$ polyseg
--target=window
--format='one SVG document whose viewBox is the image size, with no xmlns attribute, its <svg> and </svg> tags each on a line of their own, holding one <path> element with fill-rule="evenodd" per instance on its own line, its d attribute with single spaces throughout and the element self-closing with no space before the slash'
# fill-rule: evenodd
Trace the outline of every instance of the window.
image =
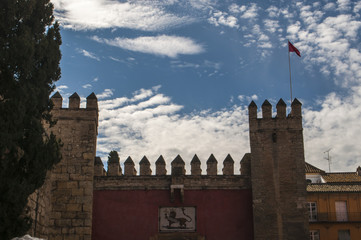
<svg viewBox="0 0 361 240">
<path fill-rule="evenodd" d="M 307 203 L 308 207 L 309 217 L 309 221 L 317 221 L 317 203 L 315 202 L 309 202 Z"/>
<path fill-rule="evenodd" d="M 338 240 L 351 240 L 350 235 L 350 231 L 348 230 L 339 230 L 338 233 Z"/>
<path fill-rule="evenodd" d="M 310 235 L 310 240 L 319 240 L 320 239 L 319 236 L 319 230 L 311 230 L 309 231 Z"/>
<path fill-rule="evenodd" d="M 335 202 L 336 216 L 336 220 L 339 221 L 346 221 L 348 220 L 347 207 L 346 201 L 337 201 Z"/>
</svg>

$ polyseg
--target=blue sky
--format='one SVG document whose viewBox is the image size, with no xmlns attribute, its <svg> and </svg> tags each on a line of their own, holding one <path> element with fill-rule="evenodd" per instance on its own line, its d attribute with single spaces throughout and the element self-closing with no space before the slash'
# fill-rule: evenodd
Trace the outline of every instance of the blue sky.
<svg viewBox="0 0 361 240">
<path fill-rule="evenodd" d="M 331 171 L 354 171 L 361 162 L 361 152 L 358 144 L 361 140 L 360 128 L 361 110 L 361 45 L 360 41 L 361 17 L 361 1 L 340 0 L 336 1 L 253 1 L 179 0 L 147 1 L 86 0 L 52 0 L 55 7 L 55 15 L 62 27 L 62 79 L 55 84 L 65 100 L 76 91 L 83 99 L 94 91 L 98 98 L 100 111 L 97 153 L 105 161 L 110 150 L 118 150 L 122 162 L 130 155 L 136 163 L 146 154 L 154 169 L 154 163 L 161 153 L 169 164 L 179 153 L 187 163 L 197 154 L 204 165 L 211 152 L 218 158 L 220 172 L 224 158 L 229 152 L 234 159 L 238 173 L 239 162 L 245 153 L 249 151 L 247 106 L 253 99 L 259 107 L 266 98 L 274 105 L 282 97 L 289 106 L 290 98 L 287 38 L 301 51 L 301 58 L 291 52 L 292 83 L 293 93 L 303 104 L 306 161 L 326 170 L 328 166 L 325 151 L 329 149 L 332 161 Z"/>
</svg>

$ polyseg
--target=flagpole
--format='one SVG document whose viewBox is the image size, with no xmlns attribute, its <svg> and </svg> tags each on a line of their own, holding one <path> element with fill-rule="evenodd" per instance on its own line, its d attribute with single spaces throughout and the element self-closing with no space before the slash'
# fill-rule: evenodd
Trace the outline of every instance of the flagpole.
<svg viewBox="0 0 361 240">
<path fill-rule="evenodd" d="M 291 72 L 290 57 L 290 53 L 289 49 L 288 50 L 288 55 L 289 69 L 290 86 L 290 95 L 291 99 L 290 100 L 292 105 L 292 85 L 291 76 Z M 288 42 L 288 48 L 289 48 L 289 41 Z"/>
</svg>

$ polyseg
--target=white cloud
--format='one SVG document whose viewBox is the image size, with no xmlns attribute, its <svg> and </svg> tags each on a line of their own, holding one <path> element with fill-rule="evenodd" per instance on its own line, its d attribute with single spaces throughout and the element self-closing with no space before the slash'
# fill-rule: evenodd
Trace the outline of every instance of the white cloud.
<svg viewBox="0 0 361 240">
<path fill-rule="evenodd" d="M 360 17 L 361 3 L 361 1 L 357 1 L 359 2 L 355 3 L 353 11 L 358 17 Z"/>
<path fill-rule="evenodd" d="M 345 87 L 353 86 L 361 83 L 361 64 L 358 58 L 360 54 L 360 50 L 356 46 L 352 47 L 357 39 L 358 34 L 361 27 L 361 21 L 350 14 L 343 13 L 335 16 L 330 16 L 324 17 L 323 14 L 313 11 L 310 6 L 300 4 L 299 7 L 301 14 L 300 20 L 291 25 L 287 29 L 288 37 L 298 44 L 304 60 L 310 66 L 317 63 L 322 72 L 329 77 L 333 77 L 334 81 L 339 85 Z"/>
<path fill-rule="evenodd" d="M 325 4 L 324 6 L 324 10 L 327 10 L 325 11 L 330 10 L 334 10 L 336 6 L 335 3 L 330 2 L 330 3 Z"/>
<path fill-rule="evenodd" d="M 169 57 L 174 58 L 181 54 L 197 54 L 201 53 L 205 50 L 202 45 L 198 44 L 191 39 L 190 38 L 175 36 L 160 35 L 153 37 L 139 37 L 134 39 L 126 38 L 122 38 L 108 39 L 100 38 L 96 36 L 92 37 L 92 39 L 98 42 L 125 49 L 133 51 Z"/>
<path fill-rule="evenodd" d="M 243 95 L 239 95 L 238 98 L 243 104 L 248 104 L 252 102 L 250 101 L 254 101 L 258 100 L 258 96 L 254 94 L 255 95 L 249 96 Z"/>
<path fill-rule="evenodd" d="M 213 12 L 212 16 L 208 18 L 208 22 L 216 26 L 222 25 L 225 26 L 233 28 L 237 28 L 240 26 L 236 23 L 238 22 L 237 18 L 233 16 L 229 16 L 227 13 L 219 11 L 214 11 L 216 12 Z"/>
<path fill-rule="evenodd" d="M 75 1 L 71 0 L 51 0 L 55 8 L 55 16 L 65 28 L 69 28 L 77 30 L 92 30 L 102 28 L 126 28 L 147 31 L 157 31 L 190 23 L 194 21 L 193 17 L 187 16 L 178 16 L 166 12 L 160 2 L 150 1 L 139 1 L 123 2 L 103 0 L 79 0 Z"/>
<path fill-rule="evenodd" d="M 296 23 L 292 24 L 287 27 L 287 33 L 290 34 L 290 38 L 293 39 L 295 39 L 297 34 L 299 33 L 301 26 L 300 22 L 298 20 Z"/>
<path fill-rule="evenodd" d="M 211 0 L 189 0 L 190 5 L 194 8 L 201 10 L 206 10 L 210 8 L 215 5 L 215 1 Z M 181 0 L 182 3 L 184 3 L 184 0 Z"/>
<path fill-rule="evenodd" d="M 231 4 L 228 13 L 212 9 L 207 11 L 213 18 L 213 25 L 233 27 L 238 26 L 243 33 L 243 46 L 260 46 L 256 49 L 265 57 L 271 47 L 278 47 L 286 42 L 279 44 L 272 40 L 277 36 L 279 41 L 288 37 L 301 52 L 303 62 L 306 66 L 315 66 L 342 90 L 347 92 L 348 96 L 332 93 L 321 99 L 314 109 L 304 108 L 304 132 L 306 160 L 326 170 L 328 162 L 323 159 L 325 150 L 332 148 L 333 169 L 353 171 L 356 166 L 360 165 L 361 157 L 356 145 L 361 139 L 359 123 L 361 98 L 361 56 L 359 44 L 359 35 L 361 24 L 359 11 L 361 7 L 360 2 L 339 1 L 319 6 L 303 2 L 284 8 L 272 6 L 264 10 L 269 18 L 258 19 L 262 10 L 257 4 L 241 5 Z M 164 155 L 169 164 L 178 153 L 188 162 L 196 152 L 205 161 L 213 151 L 220 163 L 229 151 L 238 163 L 244 153 L 249 151 L 247 114 L 244 105 L 213 112 L 209 110 L 185 115 L 180 113 L 183 106 L 173 103 L 170 97 L 158 93 L 158 88 L 139 90 L 131 97 L 109 99 L 113 94 L 113 90 L 107 89 L 98 95 L 101 112 L 99 147 L 100 154 L 107 155 L 111 149 L 120 149 L 123 162 L 128 155 L 134 156 L 134 161 L 139 161 L 144 154 L 148 156 L 153 164 L 160 154 Z M 73 10 L 66 10 L 62 15 L 65 25 L 79 29 L 94 29 L 100 27 L 124 27 L 141 30 L 157 31 L 180 25 L 183 17 L 167 13 L 162 7 L 154 5 L 155 0 L 148 4 L 141 2 L 124 3 L 97 1 L 103 5 L 114 3 L 129 8 L 129 12 L 114 21 L 99 21 L 98 17 L 92 18 L 98 22 L 80 22 L 80 15 L 74 19 L 68 18 Z M 204 51 L 204 47 L 187 38 L 161 35 L 157 37 L 105 39 L 94 37 L 97 41 L 129 50 L 171 57 L 175 57 L 181 54 L 196 54 Z M 172 67 L 195 68 L 212 67 L 215 72 L 221 67 L 220 63 L 203 63 L 195 64 L 184 61 L 172 61 Z M 257 96 L 243 96 L 237 96 L 242 104 L 248 105 L 251 99 L 257 100 Z M 65 5 L 59 9 L 64 9 L 72 4 L 77 5 L 75 1 L 62 1 Z M 94 54 L 83 50 L 81 54 L 97 58 Z M 109 11 L 109 20 L 116 15 Z M 114 61 L 133 61 L 113 58 Z M 139 20 L 134 16 L 139 9 Z M 208 8 L 205 0 L 202 9 Z M 175 21 L 165 22 L 168 17 Z M 330 12 L 336 8 L 341 12 Z M 125 23 L 119 23 L 120 19 L 124 19 Z M 145 15 L 153 11 L 154 15 Z M 90 13 L 96 16 L 101 13 Z M 327 11 L 322 13 L 319 9 Z"/>
<path fill-rule="evenodd" d="M 92 87 L 92 85 L 90 84 L 86 84 L 82 86 L 83 88 L 87 89 Z"/>
<path fill-rule="evenodd" d="M 273 33 L 279 30 L 280 29 L 282 33 L 282 29 L 280 28 L 278 20 L 265 19 L 264 22 L 265 27 L 267 31 Z"/>
<path fill-rule="evenodd" d="M 124 62 L 124 60 L 119 59 L 115 57 L 109 56 L 110 59 L 117 62 Z"/>
<path fill-rule="evenodd" d="M 326 15 L 301 2 L 297 6 L 301 17 L 287 27 L 288 37 L 294 41 L 301 52 L 303 60 L 306 66 L 316 66 L 320 68 L 320 72 L 326 75 L 330 80 L 335 82 L 346 94 L 332 92 L 325 97 L 320 99 L 316 106 L 317 110 L 309 108 L 304 109 L 304 132 L 306 160 L 326 170 L 329 168 L 323 152 L 331 148 L 331 154 L 333 165 L 331 169 L 339 171 L 354 171 L 361 161 L 361 156 L 355 143 L 361 141 L 360 127 L 359 120 L 361 116 L 361 86 L 361 55 L 360 50 L 357 46 L 359 32 L 361 27 L 361 20 L 350 13 L 345 12 L 351 10 L 349 1 L 337 1 L 337 7 L 341 14 Z M 332 10 L 336 8 L 336 4 L 330 3 L 324 6 L 324 10 Z"/>
<path fill-rule="evenodd" d="M 258 16 L 258 9 L 259 9 L 257 5 L 258 4 L 252 3 L 251 3 L 249 7 L 248 5 L 246 10 L 245 10 L 241 16 L 241 18 L 248 19 L 256 19 Z"/>
<path fill-rule="evenodd" d="M 274 18 L 279 16 L 280 14 L 280 10 L 276 7 L 272 5 L 273 6 L 271 6 L 266 9 L 266 12 L 268 12 L 269 17 Z"/>
<path fill-rule="evenodd" d="M 335 93 L 331 93 L 321 100 L 321 108 L 319 111 L 308 109 L 304 110 L 304 138 L 306 153 L 306 159 L 311 162 L 324 169 L 328 169 L 328 164 L 324 157 L 323 152 L 331 148 L 332 163 L 331 170 L 335 171 L 354 171 L 361 163 L 361 155 L 358 144 L 361 140 L 361 131 L 360 126 L 361 110 L 360 106 L 361 102 L 361 87 L 351 89 L 348 97 L 340 97 Z"/>
<path fill-rule="evenodd" d="M 317 22 L 319 22 L 324 14 L 323 12 L 317 10 L 311 9 L 311 6 L 305 5 L 300 8 L 300 16 L 303 20 L 308 26 L 309 27 L 314 27 L 313 25 L 317 24 Z"/>
<path fill-rule="evenodd" d="M 59 85 L 58 87 L 57 85 L 53 92 L 57 92 L 57 90 L 60 94 L 61 93 L 66 89 L 68 89 L 68 86 L 64 85 Z"/>
<path fill-rule="evenodd" d="M 205 163 L 210 154 L 214 153 L 219 162 L 218 170 L 221 171 L 222 161 L 229 152 L 236 162 L 235 172 L 238 173 L 239 162 L 245 153 L 249 152 L 249 141 L 247 105 L 253 100 L 258 101 L 258 95 L 247 96 L 242 94 L 237 97 L 242 104 L 216 111 L 205 110 L 188 114 L 179 114 L 183 106 L 173 103 L 171 98 L 158 92 L 161 86 L 156 86 L 151 89 L 142 89 L 135 91 L 131 97 L 124 97 L 106 100 L 99 100 L 99 122 L 98 153 L 105 160 L 108 153 L 113 149 L 118 150 L 122 163 L 130 155 L 137 164 L 145 154 L 151 162 L 154 170 L 154 164 L 160 154 L 165 157 L 169 169 L 170 163 L 179 153 L 185 161 L 188 172 L 190 161 L 195 153 L 201 158 L 203 169 L 205 169 Z M 323 152 L 332 147 L 331 155 L 333 160 L 332 169 L 339 171 L 352 171 L 360 164 L 361 158 L 357 143 L 361 141 L 359 122 L 361 115 L 361 87 L 354 87 L 348 97 L 340 97 L 333 92 L 318 102 L 320 109 L 303 108 L 304 136 L 306 161 L 327 170 L 327 163 L 323 158 Z"/>
<path fill-rule="evenodd" d="M 247 9 L 245 5 L 240 6 L 234 3 L 230 5 L 229 10 L 231 13 L 238 14 L 243 12 Z"/>
<path fill-rule="evenodd" d="M 201 158 L 203 169 L 205 169 L 205 163 L 210 154 L 214 153 L 219 162 L 218 170 L 221 171 L 222 161 L 229 152 L 236 162 L 235 172 L 238 172 L 240 160 L 246 152 L 249 152 L 249 142 L 247 105 L 253 100 L 259 100 L 257 95 L 250 96 L 238 95 L 241 105 L 237 105 L 217 111 L 206 110 L 189 114 L 182 114 L 178 112 L 184 107 L 173 103 L 170 98 L 158 92 L 160 85 L 151 89 L 144 89 L 134 92 L 133 96 L 129 98 L 125 97 L 107 100 L 99 100 L 99 121 L 98 154 L 105 160 L 108 153 L 114 149 L 118 150 L 122 163 L 130 155 L 137 164 L 145 154 L 151 162 L 154 170 L 154 164 L 160 154 L 166 158 L 168 168 L 177 154 L 182 155 L 189 172 L 189 163 L 195 153 Z M 332 147 L 331 155 L 333 162 L 332 169 L 339 171 L 352 171 L 360 164 L 361 158 L 357 143 L 361 141 L 359 122 L 361 115 L 361 108 L 357 107 L 361 104 L 361 88 L 353 88 L 349 97 L 339 97 L 335 93 L 331 93 L 320 102 L 321 110 L 315 110 L 305 107 L 303 111 L 305 151 L 306 161 L 327 170 L 327 163 L 323 158 L 323 152 Z"/>
<path fill-rule="evenodd" d="M 245 19 L 251 20 L 251 21 L 255 20 L 258 16 L 258 10 L 260 9 L 257 5 L 256 3 L 251 3 L 247 5 L 243 5 L 241 6 L 234 3 L 230 5 L 229 10 L 232 14 L 235 14 L 240 15 L 240 18 Z"/>
<path fill-rule="evenodd" d="M 198 155 L 201 159 L 205 174 L 205 162 L 211 153 L 215 154 L 219 162 L 218 170 L 221 171 L 223 160 L 229 152 L 236 162 L 236 173 L 239 172 L 239 163 L 244 153 L 249 152 L 247 115 L 245 108 L 239 106 L 214 112 L 206 111 L 182 115 L 178 112 L 184 107 L 173 103 L 170 98 L 157 92 L 159 87 L 151 89 L 143 89 L 135 92 L 131 98 L 127 98 L 99 101 L 99 126 L 98 153 L 104 158 L 113 149 L 120 149 L 119 154 L 122 162 L 130 155 L 136 163 L 145 155 L 149 158 L 154 169 L 154 163 L 161 154 L 165 157 L 168 167 L 177 154 L 180 154 L 187 163 L 187 169 L 194 154 Z"/>
<path fill-rule="evenodd" d="M 111 89 L 105 89 L 102 93 L 98 94 L 96 94 L 97 98 L 100 99 L 108 98 L 112 96 L 113 94 L 113 90 Z"/>
<path fill-rule="evenodd" d="M 95 54 L 90 52 L 83 49 L 78 49 L 76 50 L 84 56 L 95 60 L 100 61 L 100 58 L 95 55 Z"/>
<path fill-rule="evenodd" d="M 171 61 L 171 66 L 177 68 L 194 68 L 196 69 L 200 67 L 201 65 L 199 64 L 187 62 L 175 61 Z"/>
<path fill-rule="evenodd" d="M 264 58 L 270 54 L 270 49 L 274 47 L 273 46 L 267 34 L 263 31 L 261 29 L 260 25 L 256 24 L 254 24 L 251 30 L 251 33 L 244 36 L 248 42 L 243 45 L 246 47 L 250 47 L 254 44 L 256 44 L 257 48 L 261 55 L 261 58 Z"/>
<path fill-rule="evenodd" d="M 338 8 L 339 11 L 345 11 L 350 10 L 351 7 L 350 6 L 351 2 L 348 0 L 337 0 Z"/>
</svg>

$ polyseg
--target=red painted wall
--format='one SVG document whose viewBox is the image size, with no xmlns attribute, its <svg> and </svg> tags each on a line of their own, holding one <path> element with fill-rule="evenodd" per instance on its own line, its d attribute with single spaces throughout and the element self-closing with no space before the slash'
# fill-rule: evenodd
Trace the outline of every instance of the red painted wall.
<svg viewBox="0 0 361 240">
<path fill-rule="evenodd" d="M 197 232 L 206 237 L 207 240 L 253 240 L 252 194 L 250 190 L 185 190 L 184 197 L 184 203 L 180 203 L 180 198 L 177 193 L 175 203 L 170 203 L 170 190 L 106 190 L 102 191 L 94 191 L 93 204 L 93 225 L 92 240 L 147 240 L 152 236 L 158 234 L 158 210 L 160 206 L 197 206 Z"/>
</svg>

